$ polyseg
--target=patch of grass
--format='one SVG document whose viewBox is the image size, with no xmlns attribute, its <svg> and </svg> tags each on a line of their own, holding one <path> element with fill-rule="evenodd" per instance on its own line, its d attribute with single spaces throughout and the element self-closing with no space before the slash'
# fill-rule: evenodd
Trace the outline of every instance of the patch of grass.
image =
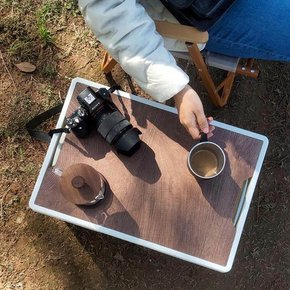
<svg viewBox="0 0 290 290">
<path fill-rule="evenodd" d="M 43 65 L 40 72 L 42 76 L 50 79 L 54 79 L 57 75 L 57 69 L 55 64 L 51 63 L 47 63 Z"/>
<path fill-rule="evenodd" d="M 45 24 L 51 22 L 49 23 L 56 21 L 62 11 L 62 5 L 61 1 L 47 1 L 46 3 L 41 6 L 41 7 L 37 12 L 37 17 L 38 23 Z"/>
<path fill-rule="evenodd" d="M 55 3 L 49 2 L 44 4 L 43 5 L 38 11 L 37 14 L 37 19 L 38 33 L 40 38 L 44 45 L 45 46 L 47 46 L 53 43 L 53 38 L 52 34 L 48 29 L 48 22 L 49 22 L 57 15 L 59 15 L 60 11 L 60 6 Z"/>
<path fill-rule="evenodd" d="M 39 170 L 39 169 L 35 164 L 34 162 L 25 162 L 24 164 L 19 167 L 19 171 L 25 173 L 25 175 L 31 176 L 35 176 Z"/>
<path fill-rule="evenodd" d="M 10 58 L 17 59 L 24 61 L 29 61 L 30 59 L 34 59 L 37 55 L 33 43 L 30 39 L 16 39 L 15 41 L 11 43 L 7 50 L 8 55 Z"/>
<path fill-rule="evenodd" d="M 53 44 L 53 38 L 51 33 L 47 28 L 45 24 L 40 24 L 38 28 L 38 32 L 41 40 L 43 42 L 44 46 L 47 46 Z"/>
<path fill-rule="evenodd" d="M 27 95 L 19 94 L 13 101 L 10 106 L 9 115 L 4 125 L 0 130 L 0 136 L 3 138 L 10 138 L 18 136 L 26 136 L 26 131 L 25 127 L 26 123 L 30 120 L 33 115 L 33 109 L 36 105 L 31 99 L 31 97 Z"/>
<path fill-rule="evenodd" d="M 60 103 L 60 99 L 59 96 L 53 89 L 50 85 L 48 85 L 43 88 L 45 89 L 42 89 L 42 93 L 45 98 L 43 100 L 42 106 L 44 110 L 50 109 L 52 107 Z"/>
<path fill-rule="evenodd" d="M 12 62 L 17 61 L 34 61 L 37 57 L 39 53 L 39 46 L 36 42 L 36 26 L 32 20 L 30 25 L 28 22 L 33 16 L 29 11 L 27 16 L 22 10 L 13 9 L 13 13 L 8 13 L 6 16 L 0 17 L 0 46 L 4 48 L 7 52 L 10 59 L 11 58 Z"/>
<path fill-rule="evenodd" d="M 78 1 L 76 0 L 68 0 L 70 1 L 65 1 L 64 5 L 64 9 L 71 14 L 71 15 L 76 16 L 81 14 L 79 9 L 78 6 Z"/>
</svg>

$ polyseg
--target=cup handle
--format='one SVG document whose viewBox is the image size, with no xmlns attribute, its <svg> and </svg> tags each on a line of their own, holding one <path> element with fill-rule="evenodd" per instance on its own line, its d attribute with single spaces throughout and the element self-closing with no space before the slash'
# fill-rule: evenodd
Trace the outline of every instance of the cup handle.
<svg viewBox="0 0 290 290">
<path fill-rule="evenodd" d="M 204 142 L 208 141 L 207 134 L 202 132 L 201 131 L 201 135 L 200 142 Z"/>
</svg>

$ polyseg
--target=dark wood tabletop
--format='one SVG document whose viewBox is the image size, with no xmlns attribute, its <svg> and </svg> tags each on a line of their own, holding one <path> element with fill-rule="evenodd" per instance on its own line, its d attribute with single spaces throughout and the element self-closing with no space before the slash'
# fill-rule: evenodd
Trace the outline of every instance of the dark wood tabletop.
<svg viewBox="0 0 290 290">
<path fill-rule="evenodd" d="M 193 176 L 187 168 L 187 160 L 188 152 L 195 143 L 180 124 L 176 114 L 146 105 L 129 99 L 113 96 L 113 100 L 119 108 L 141 132 L 142 146 L 132 157 L 117 154 L 94 130 L 87 139 L 79 139 L 72 134 L 67 135 L 55 167 L 64 170 L 75 163 L 84 163 L 90 165 L 104 176 L 108 183 L 104 201 L 100 205 L 88 206 L 77 206 L 65 199 L 59 189 L 59 176 L 53 173 L 53 167 L 48 168 L 35 201 L 37 205 L 50 209 L 148 241 L 221 265 L 226 265 L 235 233 L 235 227 L 232 222 L 240 197 L 241 189 L 244 181 L 252 177 L 263 141 L 217 127 L 211 141 L 220 145 L 224 149 L 227 159 L 224 171 L 218 177 L 208 180 L 200 180 Z M 67 112 L 67 116 L 79 106 L 75 96 L 86 87 L 82 84 L 77 84 Z"/>
</svg>

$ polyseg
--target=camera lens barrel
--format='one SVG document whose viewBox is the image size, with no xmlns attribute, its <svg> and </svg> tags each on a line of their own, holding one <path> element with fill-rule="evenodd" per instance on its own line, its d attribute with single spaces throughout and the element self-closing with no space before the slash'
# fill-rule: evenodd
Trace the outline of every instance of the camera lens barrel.
<svg viewBox="0 0 290 290">
<path fill-rule="evenodd" d="M 137 128 L 131 128 L 125 132 L 118 140 L 115 145 L 114 145 L 118 152 L 119 152 L 125 155 L 130 156 L 136 152 L 139 148 L 141 144 L 141 142 L 139 136 L 141 133 Z"/>
<path fill-rule="evenodd" d="M 127 121 L 129 120 L 124 119 L 119 123 L 115 125 L 114 126 L 106 136 L 105 138 L 108 143 L 110 144 L 114 144 L 118 138 L 122 133 L 128 129 L 132 128 L 132 125 Z"/>
<path fill-rule="evenodd" d="M 107 117 L 101 121 L 103 122 L 101 123 L 97 130 L 109 144 L 114 146 L 118 152 L 128 155 L 132 155 L 139 147 L 140 143 L 139 135 L 141 132 L 133 127 L 130 123 L 118 110 L 112 113 L 105 116 Z"/>
<path fill-rule="evenodd" d="M 102 121 L 97 129 L 97 130 L 105 139 L 108 134 L 113 128 L 115 126 L 119 123 L 124 120 L 126 120 L 124 116 L 118 111 L 116 111 L 114 112 L 106 115 L 104 119 Z M 130 124 L 129 121 L 128 123 Z"/>
</svg>

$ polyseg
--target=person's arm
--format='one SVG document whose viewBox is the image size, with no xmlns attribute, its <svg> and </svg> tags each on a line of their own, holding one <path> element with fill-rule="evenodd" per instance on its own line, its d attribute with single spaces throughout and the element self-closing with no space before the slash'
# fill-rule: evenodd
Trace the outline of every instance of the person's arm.
<svg viewBox="0 0 290 290">
<path fill-rule="evenodd" d="M 129 75 L 131 75 L 142 89 L 156 100 L 162 102 L 174 96 L 178 110 L 181 122 L 195 139 L 199 137 L 199 128 L 205 132 L 209 130 L 204 114 L 202 105 L 198 96 L 193 89 L 188 86 L 189 78 L 177 65 L 173 57 L 164 46 L 162 37 L 157 33 L 154 22 L 148 15 L 142 5 L 136 3 L 136 0 L 79 0 L 79 5 L 87 24 L 92 30 L 98 39 L 113 57 Z M 195 103 L 194 107 L 181 106 L 181 104 L 188 103 L 189 99 Z M 192 118 L 196 119 L 198 123 L 190 121 Z"/>
</svg>

